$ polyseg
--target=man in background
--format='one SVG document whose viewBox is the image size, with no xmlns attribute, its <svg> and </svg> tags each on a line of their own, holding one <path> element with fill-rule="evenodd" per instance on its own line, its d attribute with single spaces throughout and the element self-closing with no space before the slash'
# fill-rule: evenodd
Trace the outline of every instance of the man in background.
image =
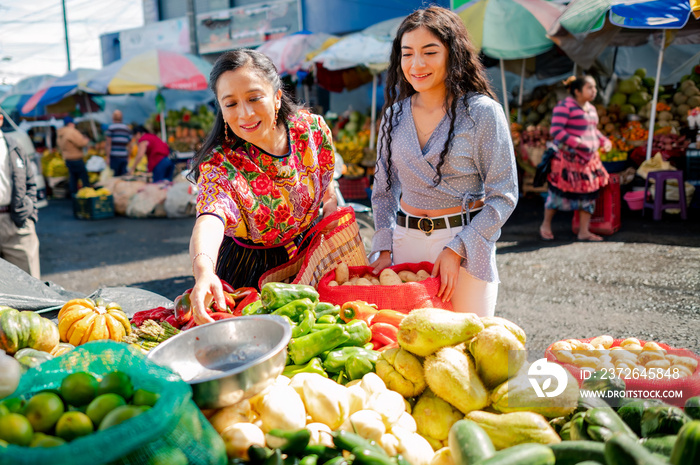
<svg viewBox="0 0 700 465">
<path fill-rule="evenodd" d="M 83 149 L 89 144 L 89 139 L 80 132 L 75 126 L 74 119 L 70 116 L 64 117 L 64 127 L 58 130 L 57 141 L 58 146 L 69 172 L 69 187 L 71 195 L 74 197 L 78 190 L 78 180 L 82 181 L 82 186 L 86 187 L 90 186 L 88 174 L 83 158 Z"/>
<path fill-rule="evenodd" d="M 105 148 L 106 152 L 106 160 L 113 172 L 113 176 L 120 176 L 127 173 L 128 169 L 128 152 L 127 147 L 132 137 L 132 131 L 124 122 L 121 110 L 114 110 L 112 117 L 113 122 L 105 132 L 106 142 Z"/>
<path fill-rule="evenodd" d="M 35 224 L 38 218 L 36 203 L 36 185 L 34 179 L 34 171 L 29 158 L 30 154 L 25 153 L 19 146 L 5 139 L 1 128 L 5 118 L 0 112 L 0 257 L 20 268 L 35 278 L 40 279 L 39 241 L 36 233 Z"/>
</svg>

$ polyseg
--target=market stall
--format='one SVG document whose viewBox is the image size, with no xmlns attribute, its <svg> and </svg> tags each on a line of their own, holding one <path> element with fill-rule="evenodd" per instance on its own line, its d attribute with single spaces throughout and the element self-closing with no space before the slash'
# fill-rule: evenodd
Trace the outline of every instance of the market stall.
<svg viewBox="0 0 700 465">
<path fill-rule="evenodd" d="M 0 362 L 6 374 L 0 386 L 0 456 L 0 464 L 50 463 L 175 463 L 218 464 L 329 463 L 405 465 L 469 464 L 578 463 L 583 459 L 609 465 L 649 463 L 693 464 L 700 452 L 696 438 L 700 424 L 700 356 L 688 350 L 636 338 L 594 334 L 588 339 L 555 338 L 544 354 L 528 354 L 526 333 L 511 320 L 452 312 L 429 304 L 437 289 L 429 262 L 392 267 L 375 276 L 369 267 L 349 266 L 340 262 L 315 285 L 268 282 L 260 288 L 232 289 L 224 283 L 226 309 L 212 304 L 208 310 L 215 323 L 195 324 L 188 289 L 173 302 L 142 301 L 125 312 L 115 298 L 134 304 L 127 291 L 120 296 L 106 292 L 90 298 L 54 295 L 50 303 L 58 311 L 53 321 L 34 312 L 0 307 Z M 681 393 L 655 400 L 630 394 L 640 390 Z M 23 299 L 13 301 L 21 310 Z M 399 310 L 387 309 L 393 301 Z"/>
</svg>

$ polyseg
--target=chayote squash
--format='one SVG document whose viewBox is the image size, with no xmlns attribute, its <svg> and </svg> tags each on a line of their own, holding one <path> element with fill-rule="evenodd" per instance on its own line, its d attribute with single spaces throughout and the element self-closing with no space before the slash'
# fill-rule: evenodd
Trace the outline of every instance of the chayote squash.
<svg viewBox="0 0 700 465">
<path fill-rule="evenodd" d="M 0 349 L 5 350 L 9 355 L 13 355 L 22 348 L 31 348 L 47 352 L 50 352 L 59 342 L 59 334 L 57 326 L 49 320 L 32 311 L 21 311 L 11 308 L 5 307 L 0 310 Z"/>
<path fill-rule="evenodd" d="M 38 350 L 31 348 L 23 348 L 18 351 L 14 356 L 17 361 L 26 369 L 33 368 L 37 366 L 46 361 L 50 360 L 54 358 L 50 353 L 43 351 Z"/>
</svg>

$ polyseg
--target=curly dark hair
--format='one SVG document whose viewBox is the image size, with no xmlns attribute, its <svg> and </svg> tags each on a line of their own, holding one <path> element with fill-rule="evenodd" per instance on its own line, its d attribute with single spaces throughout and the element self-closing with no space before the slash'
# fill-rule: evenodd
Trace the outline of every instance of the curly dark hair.
<svg viewBox="0 0 700 465">
<path fill-rule="evenodd" d="M 436 187 L 442 180 L 441 170 L 454 137 L 454 128 L 458 104 L 462 101 L 468 114 L 468 93 L 480 93 L 495 98 L 479 56 L 469 38 L 465 25 L 457 14 L 448 9 L 436 6 L 417 10 L 405 18 L 399 27 L 392 47 L 385 91 L 385 102 L 382 112 L 384 116 L 382 123 L 382 146 L 386 150 L 387 174 L 387 191 L 391 190 L 391 153 L 392 133 L 396 119 L 402 114 L 402 108 L 395 114 L 394 104 L 416 93 L 405 77 L 401 68 L 401 48 L 403 35 L 420 27 L 424 27 L 439 39 L 448 51 L 448 56 L 445 82 L 446 92 L 444 106 L 449 113 L 450 123 L 448 137 L 441 152 L 434 180 Z"/>
<path fill-rule="evenodd" d="M 193 169 L 188 177 L 196 183 L 200 175 L 199 165 L 208 157 L 213 149 L 225 142 L 224 122 L 221 109 L 218 104 L 217 85 L 219 79 L 225 72 L 238 70 L 246 66 L 252 67 L 262 79 L 270 83 L 274 93 L 282 89 L 281 101 L 277 121 L 286 121 L 290 115 L 299 111 L 302 107 L 294 102 L 285 90 L 275 65 L 267 56 L 257 51 L 248 49 L 239 49 L 224 53 L 216 61 L 210 73 L 209 86 L 217 98 L 217 115 L 213 126 L 201 147 L 197 152 L 193 161 Z M 237 137 L 233 133 L 231 137 Z"/>
</svg>

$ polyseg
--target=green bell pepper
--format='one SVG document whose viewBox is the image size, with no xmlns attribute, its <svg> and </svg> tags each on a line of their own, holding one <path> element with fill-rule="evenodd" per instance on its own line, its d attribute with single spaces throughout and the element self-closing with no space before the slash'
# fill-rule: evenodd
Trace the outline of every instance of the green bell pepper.
<svg viewBox="0 0 700 465">
<path fill-rule="evenodd" d="M 307 334 L 307 335 L 292 339 L 288 345 L 288 350 L 294 364 L 299 365 L 307 363 L 309 360 L 325 351 L 330 350 L 349 340 L 350 336 L 341 325 L 334 325 L 325 329 Z"/>
<path fill-rule="evenodd" d="M 299 322 L 296 326 L 292 328 L 292 338 L 295 338 L 303 336 L 309 333 L 313 327 L 315 323 L 315 316 L 312 310 L 305 310 Z"/>
<path fill-rule="evenodd" d="M 271 429 L 267 434 L 277 438 L 284 439 L 285 443 L 278 449 L 284 454 L 292 455 L 303 452 L 308 445 L 310 440 L 310 431 L 306 429 L 302 429 L 295 431 L 287 431 L 280 429 Z"/>
<path fill-rule="evenodd" d="M 311 455 L 307 455 L 301 459 L 299 465 L 317 465 L 318 461 L 318 455 L 313 454 Z"/>
<path fill-rule="evenodd" d="M 352 346 L 332 350 L 325 358 L 323 364 L 324 368 L 329 372 L 338 372 L 346 367 L 346 363 L 351 356 L 356 356 L 368 359 L 374 364 L 380 358 L 380 353 L 376 351 L 366 349 L 362 347 Z"/>
<path fill-rule="evenodd" d="M 287 316 L 297 323 L 299 320 L 306 311 L 313 312 L 314 303 L 308 298 L 294 300 L 271 312 L 271 314 L 281 316 Z"/>
<path fill-rule="evenodd" d="M 265 314 L 269 312 L 263 307 L 261 300 L 256 301 L 251 303 L 242 309 L 241 314 L 244 315 L 250 315 Z"/>
<path fill-rule="evenodd" d="M 264 307 L 269 310 L 274 310 L 283 306 L 295 300 L 307 298 L 314 302 L 318 302 L 319 296 L 318 292 L 312 286 L 280 283 L 265 283 L 261 290 L 261 300 Z"/>
<path fill-rule="evenodd" d="M 316 313 L 317 318 L 326 315 L 331 315 L 338 316 L 340 311 L 340 305 L 334 305 L 330 303 L 326 302 L 319 302 L 316 306 L 314 310 Z"/>
<path fill-rule="evenodd" d="M 317 316 L 316 323 L 319 324 L 334 324 L 338 323 L 338 318 L 336 315 L 330 314 L 324 314 L 319 317 L 318 318 L 318 313 Z"/>
<path fill-rule="evenodd" d="M 349 380 L 361 379 L 366 373 L 374 372 L 375 368 L 375 364 L 368 358 L 358 355 L 352 355 L 347 360 L 345 364 L 345 371 Z"/>
<path fill-rule="evenodd" d="M 282 374 L 290 378 L 299 373 L 316 373 L 321 375 L 325 377 L 329 377 L 324 368 L 320 358 L 314 356 L 308 363 L 301 365 L 290 365 L 286 366 Z"/>
<path fill-rule="evenodd" d="M 349 339 L 341 345 L 343 346 L 358 346 L 362 347 L 372 339 L 372 333 L 366 322 L 362 320 L 353 320 L 343 326 L 348 335 Z"/>
</svg>

